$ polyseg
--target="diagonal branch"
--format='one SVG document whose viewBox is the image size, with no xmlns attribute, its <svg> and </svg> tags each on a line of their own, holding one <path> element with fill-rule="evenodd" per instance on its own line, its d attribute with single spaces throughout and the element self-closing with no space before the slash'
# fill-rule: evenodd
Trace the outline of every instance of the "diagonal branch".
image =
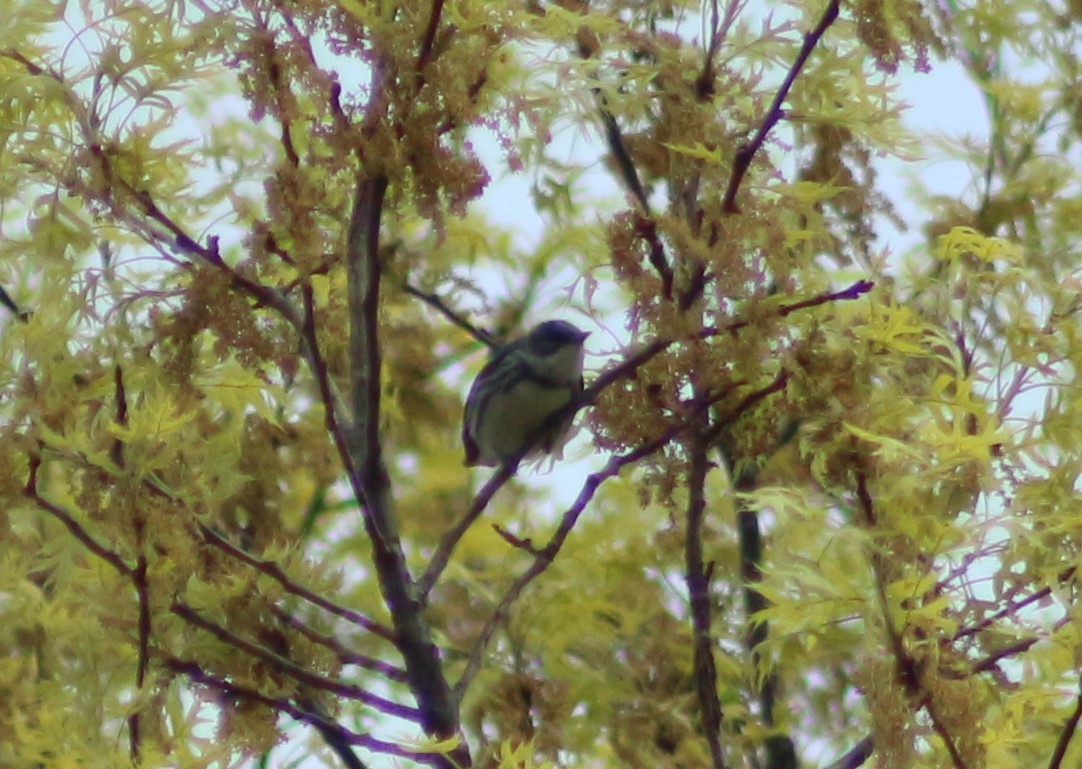
<svg viewBox="0 0 1082 769">
<path fill-rule="evenodd" d="M 30 315 L 28 311 L 23 311 L 2 286 L 0 286 L 0 305 L 6 308 L 20 321 L 25 322 L 29 319 Z"/>
<path fill-rule="evenodd" d="M 1075 708 L 1067 720 L 1061 732 L 1049 764 L 1049 769 L 1060 769 L 1068 747 L 1082 717 L 1082 681 L 1080 681 L 1080 690 L 1076 700 Z"/>
<path fill-rule="evenodd" d="M 418 584 L 421 595 L 427 597 L 447 565 L 457 544 L 476 520 L 480 517 L 495 494 L 514 475 L 514 463 L 506 463 L 486 482 L 474 500 L 466 514 L 458 521 L 442 536 L 439 544 Z"/>
<path fill-rule="evenodd" d="M 826 769 L 859 769 L 872 755 L 875 749 L 874 738 L 871 736 L 867 736 L 859 742 L 845 754 L 835 762 L 829 765 Z"/>
<path fill-rule="evenodd" d="M 491 350 L 498 346 L 497 340 L 488 332 L 477 327 L 453 309 L 438 295 L 432 292 L 426 292 L 406 282 L 403 287 L 405 292 L 417 298 L 434 309 L 445 317 L 455 326 L 464 330 L 475 339 L 483 343 Z"/>
<path fill-rule="evenodd" d="M 272 604 L 268 609 L 280 622 L 304 636 L 313 642 L 330 650 L 343 665 L 353 665 L 382 675 L 390 680 L 403 683 L 407 681 L 403 670 L 387 662 L 351 650 L 332 635 L 318 631 L 307 623 L 291 614 L 279 606 Z"/>
<path fill-rule="evenodd" d="M 65 526 L 71 534 L 91 552 L 114 568 L 118 573 L 129 578 L 133 576 L 135 569 L 127 564 L 121 556 L 96 540 L 75 518 L 70 512 L 34 492 L 29 494 L 40 509 L 48 513 Z"/>
<path fill-rule="evenodd" d="M 433 53 L 435 40 L 439 26 L 445 0 L 433 0 L 429 16 L 417 61 L 416 68 L 419 77 L 423 77 L 425 68 L 431 59 Z"/>
<path fill-rule="evenodd" d="M 264 661 L 277 672 L 294 680 L 299 684 L 319 690 L 330 692 L 342 697 L 359 701 L 384 713 L 415 722 L 419 720 L 420 714 L 417 709 L 399 704 L 374 694 L 360 687 L 345 683 L 314 673 L 290 659 L 277 653 L 258 643 L 246 639 L 227 628 L 206 618 L 189 605 L 181 601 L 174 601 L 169 610 L 194 626 L 206 631 L 222 642 L 241 650 L 253 658 Z"/>
<path fill-rule="evenodd" d="M 814 29 L 805 35 L 802 47 L 787 74 L 765 116 L 751 141 L 740 148 L 736 155 L 726 192 L 723 198 L 723 210 L 730 213 L 739 213 L 735 198 L 744 177 L 749 169 L 753 159 L 764 143 L 767 135 L 783 116 L 784 112 L 782 106 L 814 48 L 818 45 L 827 30 L 838 18 L 840 9 L 840 0 L 830 0 L 820 20 Z"/>
<path fill-rule="evenodd" d="M 313 591 L 297 583 L 290 578 L 276 561 L 259 558 L 238 547 L 206 525 L 199 523 L 199 529 L 204 541 L 229 555 L 245 563 L 276 582 L 288 593 L 311 603 L 328 612 L 362 628 L 380 637 L 393 642 L 396 637 L 391 630 L 360 613 L 342 606 Z"/>
<path fill-rule="evenodd" d="M 464 670 L 454 688 L 456 696 L 461 699 L 481 664 L 484 652 L 499 626 L 506 620 L 510 608 L 532 582 L 551 565 L 581 515 L 604 481 L 619 474 L 622 469 L 662 449 L 686 427 L 682 425 L 672 428 L 660 437 L 640 447 L 622 455 L 612 455 L 601 470 L 591 473 L 586 480 L 576 499 L 563 515 L 557 529 L 545 547 L 538 549 L 529 548 L 535 558 L 534 563 L 513 582 L 483 628 L 469 656 Z"/>
<path fill-rule="evenodd" d="M 273 697 L 207 672 L 196 662 L 161 654 L 162 663 L 169 669 L 185 676 L 197 684 L 219 692 L 226 696 L 261 704 L 288 715 L 298 721 L 308 724 L 321 731 L 324 735 L 333 734 L 336 742 L 357 746 L 375 752 L 433 763 L 439 759 L 439 754 L 409 751 L 397 743 L 386 742 L 370 736 L 357 734 L 341 726 L 323 713 L 298 706 L 286 699 Z M 364 767 L 357 758 L 357 766 Z"/>
</svg>

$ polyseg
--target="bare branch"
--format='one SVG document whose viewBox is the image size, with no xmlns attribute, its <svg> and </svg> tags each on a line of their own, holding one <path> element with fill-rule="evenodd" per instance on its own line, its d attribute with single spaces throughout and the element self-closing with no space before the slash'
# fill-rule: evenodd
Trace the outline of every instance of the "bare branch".
<svg viewBox="0 0 1082 769">
<path fill-rule="evenodd" d="M 344 607 L 294 582 L 282 569 L 277 562 L 256 557 L 233 544 L 212 529 L 200 523 L 199 528 L 205 542 L 254 568 L 258 571 L 274 580 L 288 593 L 308 601 L 331 614 L 342 618 L 389 641 L 395 642 L 395 634 L 389 629 L 360 613 Z"/>
<path fill-rule="evenodd" d="M 488 332 L 475 326 L 456 311 L 449 307 L 444 300 L 435 293 L 426 292 L 407 283 L 403 287 L 407 293 L 419 299 L 436 310 L 446 318 L 454 325 L 464 330 L 477 340 L 483 343 L 491 350 L 498 346 L 497 340 Z"/>
<path fill-rule="evenodd" d="M 955 642 L 971 635 L 977 634 L 991 626 L 996 622 L 1007 617 L 1013 617 L 1021 610 L 1028 606 L 1042 601 L 1052 594 L 1054 588 L 1046 587 L 1026 597 L 1010 604 L 982 620 L 976 624 L 959 630 L 951 640 Z M 1066 583 L 1073 579 L 1076 571 L 1076 567 L 1069 567 L 1058 575 L 1058 580 L 1061 584 Z"/>
<path fill-rule="evenodd" d="M 280 607 L 271 605 L 270 612 L 287 626 L 296 630 L 310 640 L 332 651 L 342 665 L 352 665 L 380 674 L 390 680 L 403 683 L 407 681 L 405 671 L 398 667 L 384 661 L 350 650 L 332 636 L 318 631 L 305 622 L 290 614 Z"/>
<path fill-rule="evenodd" d="M 495 494 L 514 474 L 514 465 L 510 463 L 502 465 L 493 476 L 484 484 L 465 515 L 442 536 L 439 544 L 418 584 L 421 595 L 427 597 L 448 563 L 456 546 L 472 524 L 480 517 Z"/>
<path fill-rule="evenodd" d="M 221 677 L 208 673 L 197 663 L 162 654 L 160 658 L 167 668 L 188 678 L 195 683 L 221 693 L 225 696 L 247 701 L 256 702 L 288 715 L 298 721 L 312 725 L 326 735 L 328 731 L 334 734 L 337 741 L 357 746 L 371 751 L 403 758 L 432 762 L 440 758 L 439 754 L 410 751 L 395 743 L 386 742 L 366 735 L 360 735 L 346 729 L 332 720 L 324 713 L 298 706 L 286 699 L 270 697 L 254 689 L 240 685 Z"/>
<path fill-rule="evenodd" d="M 127 577 L 131 577 L 134 572 L 134 568 L 128 565 L 120 555 L 95 540 L 82 526 L 71 513 L 34 492 L 30 495 L 40 509 L 47 512 L 64 525 L 75 538 L 80 542 L 91 552 L 113 567 L 117 572 Z"/>
<path fill-rule="evenodd" d="M 717 671 L 712 649 L 711 619 L 710 576 L 714 566 L 704 565 L 702 547 L 702 527 L 705 508 L 705 482 L 709 467 L 708 454 L 710 443 L 703 432 L 692 440 L 687 486 L 689 496 L 685 546 L 686 579 L 688 588 L 694 639 L 694 678 L 701 712 L 702 728 L 709 747 L 714 769 L 725 769 L 726 763 L 720 737 L 722 718 L 722 709 L 717 690 Z"/>
<path fill-rule="evenodd" d="M 358 179 L 347 240 L 347 273 L 349 286 L 350 342 L 353 418 L 348 443 L 349 454 L 342 457 L 358 500 L 366 500 L 364 522 L 373 547 L 373 559 L 383 596 L 395 627 L 397 646 L 405 662 L 409 685 L 419 707 L 421 723 L 426 733 L 445 738 L 455 737 L 459 729 L 458 703 L 447 681 L 429 623 L 423 614 L 423 598 L 410 574 L 401 545 L 390 490 L 390 479 L 383 459 L 380 432 L 381 400 L 381 352 L 379 338 L 379 302 L 382 274 L 379 249 L 380 224 L 388 179 L 381 177 Z M 448 759 L 448 765 L 470 763 L 467 745 L 463 742 Z"/>
<path fill-rule="evenodd" d="M 1080 681 L 1080 689 L 1073 712 L 1069 717 L 1061 733 L 1055 749 L 1049 763 L 1049 769 L 1060 769 L 1068 747 L 1082 717 L 1082 681 Z"/>
<path fill-rule="evenodd" d="M 347 268 L 349 286 L 351 389 L 353 421 L 349 431 L 350 452 L 354 459 L 353 467 L 363 473 L 362 483 L 368 502 L 368 516 L 375 516 L 374 507 L 380 506 L 376 497 L 386 494 L 389 483 L 383 461 L 379 427 L 382 399 L 381 365 L 382 359 L 379 337 L 379 311 L 382 270 L 379 248 L 380 224 L 388 181 L 384 176 L 372 179 L 362 178 L 358 181 L 348 233 Z M 379 516 L 375 522 L 377 537 L 396 538 L 390 516 Z M 383 526 L 390 526 L 393 530 L 385 531 Z"/>
<path fill-rule="evenodd" d="M 373 707 L 382 712 L 415 722 L 420 720 L 421 714 L 416 708 L 404 706 L 374 694 L 364 689 L 313 673 L 295 662 L 258 643 L 245 639 L 227 628 L 206 618 L 182 601 L 174 601 L 170 608 L 173 613 L 195 626 L 208 632 L 221 641 L 237 648 L 273 667 L 278 672 L 293 679 L 299 683 L 317 690 L 330 692 L 345 698 L 356 700 Z"/>
<path fill-rule="evenodd" d="M 825 769 L 858 769 L 873 755 L 875 747 L 873 736 L 867 736 L 858 743 L 844 755 Z"/>
<path fill-rule="evenodd" d="M 750 166 L 753 159 L 764 143 L 767 135 L 783 116 L 782 105 L 813 50 L 819 43 L 826 31 L 838 18 L 840 7 L 840 0 L 830 0 L 820 20 L 814 29 L 805 35 L 802 47 L 779 89 L 764 119 L 750 142 L 740 148 L 736 155 L 726 192 L 723 198 L 723 210 L 730 213 L 739 213 L 735 200 L 741 183 Z"/>
<path fill-rule="evenodd" d="M 1032 637 L 1019 640 L 1019 641 L 993 653 L 973 664 L 971 671 L 973 673 L 979 673 L 986 672 L 995 668 L 998 663 L 1002 660 L 1024 652 L 1036 644 L 1040 639 Z"/>
</svg>

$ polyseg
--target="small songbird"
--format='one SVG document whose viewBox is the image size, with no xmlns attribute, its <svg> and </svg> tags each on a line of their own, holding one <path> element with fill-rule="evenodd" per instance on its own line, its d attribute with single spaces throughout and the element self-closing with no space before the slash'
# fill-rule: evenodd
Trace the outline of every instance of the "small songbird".
<svg viewBox="0 0 1082 769">
<path fill-rule="evenodd" d="M 583 342 L 589 334 L 564 321 L 547 321 L 536 326 L 526 335 L 497 349 L 472 384 L 465 406 L 463 437 L 467 465 L 497 466 L 517 457 L 551 453 L 559 448 L 571 425 L 573 414 L 550 425 L 550 418 L 583 392 Z"/>
</svg>

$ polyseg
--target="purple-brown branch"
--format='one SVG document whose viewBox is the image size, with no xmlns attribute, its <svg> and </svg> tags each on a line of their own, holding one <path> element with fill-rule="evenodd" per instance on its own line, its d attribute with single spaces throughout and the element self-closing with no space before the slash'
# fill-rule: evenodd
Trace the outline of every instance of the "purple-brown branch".
<svg viewBox="0 0 1082 769">
<path fill-rule="evenodd" d="M 195 683 L 229 697 L 262 704 L 276 711 L 285 713 L 296 720 L 313 726 L 326 734 L 331 733 L 341 742 L 353 745 L 375 752 L 399 757 L 431 762 L 436 760 L 440 754 L 411 751 L 396 743 L 390 743 L 365 735 L 361 735 L 346 729 L 322 713 L 301 707 L 287 699 L 271 697 L 249 687 L 244 686 L 207 672 L 198 663 L 158 653 L 158 657 L 167 668 L 186 677 Z"/>
<path fill-rule="evenodd" d="M 488 332 L 476 326 L 459 313 L 453 309 L 439 296 L 432 292 L 426 292 L 407 283 L 403 288 L 405 292 L 417 298 L 437 311 L 458 328 L 462 329 L 475 339 L 483 343 L 491 350 L 498 346 L 498 341 Z"/>
<path fill-rule="evenodd" d="M 419 78 L 424 78 L 424 71 L 431 59 L 444 4 L 444 0 L 432 0 L 432 4 L 424 35 L 421 44 L 416 66 L 416 71 Z"/>
<path fill-rule="evenodd" d="M 457 701 L 443 671 L 439 651 L 423 609 L 423 599 L 409 571 L 401 545 L 391 495 L 390 478 L 383 460 L 380 430 L 381 406 L 381 349 L 379 340 L 380 296 L 382 269 L 379 250 L 380 225 L 388 179 L 383 177 L 359 177 L 347 237 L 347 271 L 350 318 L 350 356 L 353 423 L 349 429 L 348 453 L 342 457 L 358 499 L 367 501 L 363 522 L 372 545 L 373 561 L 384 600 L 394 624 L 397 648 L 404 659 L 409 686 L 419 707 L 421 725 L 427 734 L 446 739 L 457 735 L 460 727 Z M 446 767 L 471 764 L 468 748 L 463 741 L 443 763 Z"/>
<path fill-rule="evenodd" d="M 660 450 L 685 428 L 681 426 L 671 429 L 659 438 L 623 455 L 612 455 L 602 469 L 589 475 L 576 499 L 563 515 L 557 529 L 545 547 L 534 551 L 535 560 L 527 570 L 514 581 L 483 628 L 468 659 L 464 670 L 454 689 L 458 699 L 462 697 L 480 666 L 484 652 L 499 626 L 503 622 L 510 607 L 533 581 L 544 572 L 553 561 L 588 504 L 604 481 L 618 474 L 624 467 Z"/>
<path fill-rule="evenodd" d="M 874 738 L 871 736 L 867 736 L 859 742 L 845 754 L 835 762 L 829 765 L 826 769 L 858 769 L 873 755 L 875 748 Z"/>
<path fill-rule="evenodd" d="M 300 585 L 291 579 L 275 561 L 259 558 L 238 547 L 210 528 L 202 524 L 197 524 L 204 541 L 232 557 L 245 563 L 276 582 L 287 592 L 309 602 L 333 615 L 341 618 L 391 642 L 395 642 L 395 635 L 391 630 L 360 613 L 342 606 Z"/>
<path fill-rule="evenodd" d="M 262 645 L 242 637 L 225 627 L 204 617 L 183 601 L 174 601 L 169 610 L 192 625 L 209 633 L 222 642 L 241 650 L 250 656 L 264 662 L 276 672 L 288 677 L 305 686 L 318 690 L 329 692 L 348 699 L 359 701 L 384 713 L 415 722 L 420 720 L 422 714 L 415 708 L 404 706 L 374 694 L 362 688 L 317 674 Z"/>
<path fill-rule="evenodd" d="M 68 530 L 86 549 L 111 566 L 120 574 L 130 578 L 134 572 L 134 567 L 129 566 L 120 555 L 99 542 L 76 521 L 73 515 L 58 505 L 49 501 L 35 492 L 29 494 L 38 508 L 48 513 L 65 526 Z"/>
<path fill-rule="evenodd" d="M 695 436 L 691 443 L 691 455 L 688 473 L 688 509 L 685 538 L 685 565 L 694 640 L 693 669 L 703 731 L 710 751 L 713 769 L 725 769 L 726 765 L 721 738 L 722 709 L 717 690 L 717 671 L 713 653 L 713 641 L 711 630 L 710 574 L 713 568 L 704 564 L 702 546 L 702 528 L 705 509 L 705 484 L 709 465 L 708 454 L 710 442 L 704 431 Z"/>
<path fill-rule="evenodd" d="M 495 494 L 514 474 L 514 465 L 509 463 L 500 467 L 494 475 L 484 484 L 465 515 L 444 533 L 424 573 L 418 582 L 419 593 L 427 598 L 449 561 L 457 544 L 476 520 L 480 517 Z"/>
<path fill-rule="evenodd" d="M 1032 594 L 1009 605 L 971 626 L 961 629 L 950 639 L 955 642 L 971 635 L 975 635 L 986 629 L 1001 619 L 1012 616 L 1025 607 L 1044 600 L 1053 593 L 1052 587 L 1045 587 Z M 1058 574 L 1059 583 L 1069 582 L 1075 576 L 1076 567 L 1071 567 Z"/>
<path fill-rule="evenodd" d="M 930 693 L 922 688 L 918 663 L 907 651 L 901 632 L 895 625 L 887 592 L 887 575 L 885 565 L 886 556 L 877 550 L 871 556 L 874 579 L 886 630 L 896 666 L 898 679 L 907 692 L 928 715 L 933 729 L 941 738 L 956 769 L 967 769 L 953 735 L 949 731 Z M 864 470 L 860 468 L 857 472 L 857 496 L 862 514 L 864 525 L 873 530 L 879 521 Z"/>
<path fill-rule="evenodd" d="M 1054 751 L 1049 763 L 1049 769 L 1060 769 L 1068 747 L 1082 717 L 1082 682 L 1080 682 L 1080 691 L 1076 698 L 1075 708 L 1067 720 L 1061 732 Z"/>
<path fill-rule="evenodd" d="M 723 211 L 730 213 L 739 213 L 735 200 L 740 186 L 755 156 L 764 143 L 768 134 L 783 116 L 782 105 L 788 97 L 790 91 L 812 52 L 818 44 L 827 30 L 837 20 L 840 9 L 840 0 L 831 0 L 814 30 L 805 35 L 802 47 L 779 89 L 763 121 L 759 126 L 751 141 L 741 147 L 735 157 L 726 192 L 723 198 Z"/>
<path fill-rule="evenodd" d="M 331 635 L 318 631 L 305 622 L 290 614 L 279 606 L 273 605 L 270 608 L 271 613 L 287 626 L 293 629 L 313 642 L 330 650 L 342 665 L 353 665 L 376 673 L 396 682 L 405 683 L 407 678 L 404 670 L 390 663 L 351 650 Z"/>
</svg>

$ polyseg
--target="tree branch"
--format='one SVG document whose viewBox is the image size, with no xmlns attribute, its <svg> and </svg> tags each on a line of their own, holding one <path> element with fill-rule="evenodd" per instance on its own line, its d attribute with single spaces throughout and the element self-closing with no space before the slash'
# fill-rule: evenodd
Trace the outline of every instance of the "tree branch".
<svg viewBox="0 0 1082 769">
<path fill-rule="evenodd" d="M 687 490 L 689 495 L 685 545 L 686 580 L 688 588 L 694 639 L 693 666 L 695 683 L 701 712 L 702 728 L 709 747 L 714 769 L 725 769 L 726 765 L 721 739 L 722 708 L 717 690 L 717 672 L 713 652 L 713 639 L 711 633 L 711 612 L 710 581 L 713 565 L 704 565 L 702 547 L 702 526 L 705 507 L 705 483 L 709 465 L 707 454 L 710 444 L 704 432 L 693 438 Z"/>
<path fill-rule="evenodd" d="M 445 0 L 432 0 L 432 5 L 417 61 L 416 70 L 419 77 L 423 77 L 424 70 L 429 62 L 433 52 L 434 44 Z"/>
<path fill-rule="evenodd" d="M 840 7 L 840 0 L 831 0 L 814 30 L 805 35 L 802 47 L 778 91 L 764 119 L 751 141 L 740 148 L 736 154 L 727 189 L 723 199 L 723 210 L 729 213 L 740 213 L 734 199 L 754 157 L 764 144 L 767 135 L 783 116 L 782 105 L 813 50 L 818 44 L 827 30 L 838 18 Z"/>
<path fill-rule="evenodd" d="M 906 650 L 901 631 L 895 626 L 887 593 L 887 584 L 889 580 L 884 558 L 877 550 L 871 556 L 873 575 L 890 646 L 897 668 L 898 679 L 909 695 L 917 699 L 918 706 L 926 711 L 934 731 L 940 736 L 956 769 L 967 769 L 956 742 L 939 714 L 930 694 L 922 688 L 918 663 Z M 867 482 L 866 473 L 861 468 L 857 473 L 857 494 L 865 525 L 870 529 L 874 529 L 878 518 Z"/>
<path fill-rule="evenodd" d="M 0 305 L 6 308 L 21 322 L 26 322 L 30 317 L 30 313 L 20 309 L 17 303 L 15 302 L 4 288 L 0 285 Z"/>
<path fill-rule="evenodd" d="M 254 689 L 246 687 L 207 672 L 195 662 L 160 653 L 159 658 L 167 668 L 188 678 L 195 683 L 234 698 L 259 703 L 289 716 L 300 722 L 309 724 L 325 735 L 334 733 L 336 742 L 358 746 L 374 752 L 433 763 L 441 758 L 441 754 L 410 751 L 395 743 L 390 743 L 365 735 L 360 735 L 344 728 L 323 713 L 300 707 L 286 699 L 270 697 Z M 356 764 L 346 763 L 352 769 L 365 766 L 353 755 Z"/>
<path fill-rule="evenodd" d="M 270 611 L 279 621 L 303 635 L 310 640 L 330 650 L 343 665 L 351 665 L 380 674 L 390 680 L 402 683 L 407 681 L 405 671 L 394 665 L 372 657 L 352 651 L 331 635 L 319 632 L 303 621 L 292 615 L 277 605 L 270 605 Z"/>
<path fill-rule="evenodd" d="M 859 769 L 872 755 L 875 749 L 874 738 L 871 736 L 867 736 L 858 743 L 844 755 L 824 769 Z"/>
<path fill-rule="evenodd" d="M 227 628 L 204 617 L 183 601 L 174 601 L 170 607 L 170 611 L 196 627 L 206 631 L 219 640 L 265 662 L 277 672 L 294 680 L 299 684 L 322 691 L 326 691 L 348 699 L 356 700 L 390 715 L 416 722 L 421 719 L 421 713 L 415 708 L 404 706 L 374 694 L 360 687 L 344 683 L 312 672 L 288 658 L 258 643 L 245 639 Z"/>
<path fill-rule="evenodd" d="M 449 561 L 457 544 L 476 520 L 480 517 L 495 494 L 515 474 L 514 464 L 508 463 L 501 466 L 493 476 L 484 484 L 465 515 L 449 529 L 444 534 L 418 584 L 421 595 L 427 598 Z"/>
<path fill-rule="evenodd" d="M 513 603 L 520 597 L 527 587 L 551 565 L 584 510 L 605 480 L 615 476 L 626 466 L 634 463 L 662 449 L 675 437 L 686 429 L 684 424 L 670 429 L 660 437 L 622 455 L 612 455 L 602 469 L 589 475 L 574 502 L 564 513 L 556 530 L 544 548 L 530 550 L 535 559 L 533 564 L 514 581 L 483 628 L 467 660 L 466 666 L 454 689 L 457 697 L 461 699 L 480 666 L 484 652 L 500 624 L 506 620 L 507 613 Z"/>
<path fill-rule="evenodd" d="M 464 330 L 475 339 L 483 343 L 491 350 L 498 346 L 498 341 L 488 332 L 477 327 L 447 305 L 445 301 L 435 293 L 426 292 L 407 283 L 402 287 L 406 292 L 427 304 L 445 317 L 454 325 Z"/>
<path fill-rule="evenodd" d="M 205 542 L 241 561 L 274 580 L 287 592 L 309 602 L 333 615 L 341 618 L 391 642 L 396 640 L 394 633 L 389 629 L 360 613 L 342 606 L 300 585 L 291 579 L 275 561 L 258 558 L 238 547 L 204 524 L 198 523 L 199 529 Z"/>
<path fill-rule="evenodd" d="M 95 540 L 70 513 L 58 505 L 47 500 L 35 492 L 31 492 L 29 496 L 33 499 L 38 507 L 51 515 L 68 529 L 71 534 L 91 552 L 114 568 L 119 574 L 131 578 L 134 573 L 134 568 L 128 565 L 120 555 Z"/>
<path fill-rule="evenodd" d="M 459 728 L 458 703 L 445 677 L 431 628 L 423 614 L 423 599 L 408 570 L 393 509 L 389 476 L 383 459 L 380 432 L 381 400 L 381 352 L 379 338 L 379 301 L 382 273 L 379 251 L 380 224 L 388 179 L 380 176 L 358 180 L 347 240 L 347 272 L 349 288 L 350 343 L 353 419 L 348 439 L 349 456 L 343 458 L 359 500 L 367 500 L 364 522 L 373 547 L 373 559 L 383 596 L 395 627 L 397 647 L 404 658 L 410 689 L 417 702 L 425 732 L 446 739 L 457 735 Z M 448 758 L 448 765 L 470 765 L 468 749 L 464 742 Z"/>
<path fill-rule="evenodd" d="M 1082 681 L 1080 681 L 1080 690 L 1076 700 L 1075 708 L 1067 720 L 1057 742 L 1056 746 L 1049 763 L 1049 769 L 1060 769 L 1068 747 L 1082 717 Z"/>
</svg>

